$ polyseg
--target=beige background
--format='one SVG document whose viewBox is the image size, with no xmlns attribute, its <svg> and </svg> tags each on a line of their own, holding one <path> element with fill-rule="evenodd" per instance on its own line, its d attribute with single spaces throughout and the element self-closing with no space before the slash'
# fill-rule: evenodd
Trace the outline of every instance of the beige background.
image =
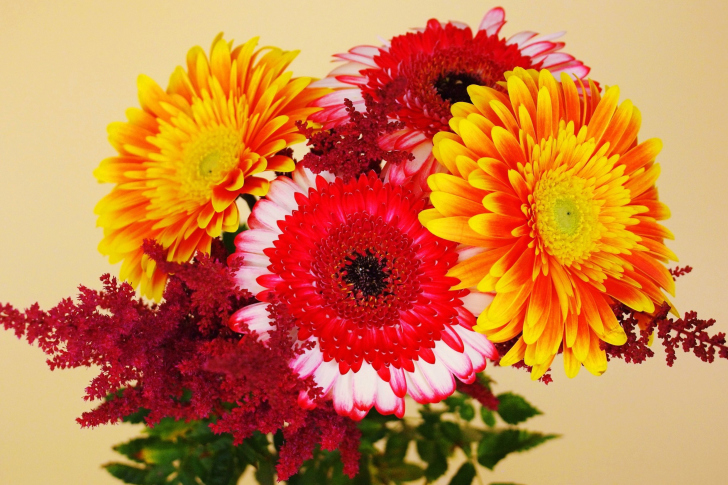
<svg viewBox="0 0 728 485">
<path fill-rule="evenodd" d="M 240 42 L 259 34 L 263 43 L 303 51 L 293 66 L 297 74 L 321 77 L 330 69 L 330 55 L 358 44 L 372 44 L 423 24 L 430 18 L 462 20 L 476 26 L 491 3 L 479 1 L 315 1 L 222 2 L 202 7 L 202 2 L 171 1 L 75 2 L 3 0 L 0 6 L 0 300 L 24 307 L 37 300 L 46 308 L 74 292 L 78 283 L 98 287 L 98 276 L 113 269 L 95 250 L 101 235 L 95 224 L 92 207 L 110 187 L 97 185 L 91 174 L 101 159 L 114 153 L 106 140 L 106 124 L 123 118 L 124 109 L 137 104 L 135 78 L 144 72 L 163 85 L 192 45 L 207 47 L 219 30 Z M 727 64 L 728 9 L 723 2 L 635 1 L 570 2 L 553 0 L 536 2 L 503 1 L 507 16 L 506 35 L 527 29 L 547 33 L 567 29 L 567 50 L 593 67 L 592 76 L 606 85 L 619 84 L 623 99 L 629 97 L 643 112 L 642 138 L 663 138 L 661 195 L 674 214 L 668 225 L 678 239 L 669 246 L 696 271 L 679 281 L 677 303 L 682 310 L 693 309 L 718 320 L 717 329 L 728 331 L 726 296 L 728 221 L 725 134 L 728 123 Z M 614 362 L 600 379 L 583 372 L 574 381 L 564 378 L 560 364 L 555 365 L 556 382 L 547 387 L 530 381 L 527 374 L 499 368 L 492 371 L 500 390 L 513 390 L 527 396 L 546 413 L 529 423 L 532 429 L 562 433 L 564 437 L 530 453 L 506 459 L 484 480 L 539 484 L 724 484 L 726 479 L 728 381 L 726 361 L 709 366 L 683 354 L 671 370 L 659 358 L 637 367 Z M 41 352 L 0 331 L 0 484 L 117 484 L 98 466 L 116 457 L 109 447 L 137 432 L 129 426 L 109 426 L 94 430 L 80 430 L 73 419 L 91 406 L 80 398 L 93 372 L 85 370 L 49 372 Z"/>
</svg>

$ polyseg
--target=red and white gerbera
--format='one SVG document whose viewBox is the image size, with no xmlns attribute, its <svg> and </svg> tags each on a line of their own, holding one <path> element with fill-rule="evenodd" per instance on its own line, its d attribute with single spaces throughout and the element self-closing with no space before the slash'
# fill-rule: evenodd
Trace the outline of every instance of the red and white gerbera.
<svg viewBox="0 0 728 485">
<path fill-rule="evenodd" d="M 387 90 L 395 80 L 405 86 L 397 98 L 400 108 L 395 117 L 406 125 L 403 129 L 380 138 L 380 147 L 386 150 L 405 150 L 414 154 L 414 160 L 396 165 L 385 165 L 383 172 L 385 180 L 399 185 L 414 180 L 414 190 L 429 192 L 426 182 L 427 176 L 438 171 L 439 167 L 432 155 L 432 138 L 438 131 L 449 131 L 450 107 L 454 102 L 469 101 L 467 86 L 474 84 L 498 88 L 497 82 L 504 80 L 504 73 L 517 67 L 539 69 L 546 68 L 556 75 L 565 72 L 576 78 L 584 78 L 590 69 L 570 55 L 559 51 L 564 46 L 564 42 L 555 42 L 563 33 L 540 36 L 535 32 L 524 31 L 505 39 L 497 35 L 505 22 L 505 11 L 499 7 L 486 13 L 475 35 L 467 25 L 457 22 L 442 23 L 432 18 L 424 29 L 394 37 L 389 44 L 379 47 L 362 45 L 333 57 L 346 61 L 312 86 L 334 88 L 334 92 L 322 97 L 313 104 L 324 109 L 310 118 L 321 123 L 328 129 L 349 121 L 343 100 L 350 99 L 357 111 L 365 111 L 364 94 L 370 94 L 376 101 L 378 90 Z"/>
<path fill-rule="evenodd" d="M 262 342 L 267 340 L 275 322 L 270 319 L 268 307 L 273 300 L 283 303 L 296 322 L 298 343 L 310 342 L 307 349 L 289 364 L 303 378 L 311 376 L 340 414 L 361 420 L 373 406 L 382 414 L 404 415 L 406 393 L 419 403 L 438 402 L 455 392 L 456 378 L 468 384 L 498 353 L 486 337 L 471 330 L 477 316 L 493 297 L 464 290 L 449 290 L 459 280 L 446 276 L 447 270 L 458 262 L 457 246 L 433 235 L 416 219 L 425 202 L 405 189 L 381 182 L 373 173 L 346 183 L 328 173 L 316 176 L 299 165 L 290 178 L 281 176 L 271 183 L 267 197 L 257 202 L 248 221 L 250 229 L 236 237 L 237 251 L 229 258 L 243 262 L 236 274 L 238 284 L 254 293 L 260 302 L 244 307 L 230 318 L 232 330 L 255 333 Z M 301 393 L 298 403 L 307 408 L 316 406 L 306 391 Z"/>
</svg>

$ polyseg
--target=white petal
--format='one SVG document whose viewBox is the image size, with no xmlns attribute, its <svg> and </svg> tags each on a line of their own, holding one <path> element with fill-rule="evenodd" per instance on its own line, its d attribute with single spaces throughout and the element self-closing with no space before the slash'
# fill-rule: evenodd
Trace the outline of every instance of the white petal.
<svg viewBox="0 0 728 485">
<path fill-rule="evenodd" d="M 242 327 L 240 324 L 246 325 L 250 332 L 259 335 L 266 334 L 275 328 L 274 323 L 268 312 L 268 308 L 269 304 L 261 302 L 252 304 L 244 307 L 233 314 L 230 319 L 229 324 L 232 329 L 236 331 L 241 331 Z"/>
<path fill-rule="evenodd" d="M 505 13 L 502 7 L 496 7 L 486 13 L 479 26 L 479 30 L 485 30 L 488 36 L 491 36 L 497 34 L 502 26 L 505 22 Z"/>
<path fill-rule="evenodd" d="M 317 385 L 322 388 L 322 397 L 326 397 L 331 398 L 331 391 L 336 381 L 340 376 L 338 364 L 333 360 L 328 362 L 322 362 L 313 374 L 314 379 Z"/>
<path fill-rule="evenodd" d="M 280 232 L 276 233 L 269 230 L 256 228 L 251 228 L 250 230 L 244 231 L 237 236 L 235 240 L 236 247 L 238 252 L 263 254 L 263 251 L 267 248 L 273 247 L 273 242 L 277 239 Z"/>
<path fill-rule="evenodd" d="M 256 282 L 258 277 L 264 274 L 271 274 L 265 267 L 255 266 L 247 266 L 243 265 L 234 275 L 235 281 L 239 287 L 244 288 L 254 294 L 256 294 L 264 290 L 265 288 Z"/>
<path fill-rule="evenodd" d="M 404 371 L 390 366 L 390 386 L 394 393 L 399 397 L 403 397 L 407 392 L 407 385 Z"/>
<path fill-rule="evenodd" d="M 436 361 L 433 365 L 423 361 L 419 361 L 415 363 L 416 370 L 418 368 L 427 381 L 429 387 L 433 392 L 430 398 L 430 402 L 439 402 L 452 394 L 455 390 L 456 383 L 452 374 L 442 363 Z"/>
<path fill-rule="evenodd" d="M 284 219 L 286 215 L 291 214 L 287 210 L 271 200 L 263 198 L 256 203 L 252 212 L 248 220 L 250 228 L 259 228 L 257 227 L 265 228 L 275 233 L 280 233 L 277 222 Z"/>
<path fill-rule="evenodd" d="M 405 375 L 407 383 L 408 394 L 417 402 L 423 404 L 431 403 L 435 402 L 433 398 L 435 394 L 434 390 L 430 387 L 427 379 L 419 368 L 416 362 L 414 364 L 415 369 L 414 372 L 405 372 Z"/>
<path fill-rule="evenodd" d="M 349 415 L 354 407 L 353 390 L 353 373 L 350 371 L 345 374 L 338 377 L 334 384 L 333 393 L 333 402 L 335 410 L 340 414 Z"/>
<path fill-rule="evenodd" d="M 318 347 L 314 347 L 314 348 L 306 350 L 289 363 L 290 367 L 302 378 L 308 377 L 316 371 L 323 361 L 322 353 Z"/>
<path fill-rule="evenodd" d="M 448 368 L 448 370 L 462 380 L 470 380 L 474 372 L 472 362 L 466 353 L 454 350 L 442 341 L 437 341 L 433 351 L 437 358 L 437 362 L 440 362 Z"/>
<path fill-rule="evenodd" d="M 392 414 L 396 411 L 398 401 L 404 401 L 404 399 L 396 396 L 392 390 L 388 382 L 381 379 L 377 379 L 376 384 L 377 387 L 375 404 L 377 411 L 383 414 Z"/>
<path fill-rule="evenodd" d="M 354 393 L 354 399 L 356 407 L 363 410 L 367 410 L 371 408 L 376 398 L 377 387 L 377 383 L 380 379 L 376 372 L 371 365 L 364 362 L 358 372 L 354 373 L 353 379 Z"/>
<path fill-rule="evenodd" d="M 295 200 L 295 194 L 298 192 L 303 192 L 303 189 L 296 184 L 291 178 L 284 176 L 280 176 L 271 183 L 268 193 L 266 197 L 281 207 L 289 214 L 298 208 L 298 205 Z"/>
</svg>

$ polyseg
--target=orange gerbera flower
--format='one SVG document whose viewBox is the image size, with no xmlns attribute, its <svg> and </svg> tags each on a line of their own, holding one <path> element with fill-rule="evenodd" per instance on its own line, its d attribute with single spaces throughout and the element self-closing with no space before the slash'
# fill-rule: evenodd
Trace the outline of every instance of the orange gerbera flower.
<svg viewBox="0 0 728 485">
<path fill-rule="evenodd" d="M 473 247 L 448 274 L 462 280 L 454 289 L 475 286 L 481 292 L 496 292 L 495 300 L 479 315 L 477 328 L 495 343 L 518 339 L 501 361 L 502 366 L 522 361 L 533 367 L 532 378 L 540 378 L 561 348 L 568 377 L 576 376 L 582 364 L 596 376 L 606 371 L 607 361 L 599 340 L 615 345 L 625 344 L 626 336 L 610 307 L 616 300 L 640 312 L 651 312 L 666 299 L 661 291 L 675 292 L 673 280 L 663 263 L 677 258 L 662 242 L 673 235 L 656 221 L 669 218 L 669 209 L 659 201 L 655 184 L 660 168 L 654 161 L 662 142 L 654 138 L 637 144 L 641 115 L 629 100 L 618 106 L 619 88 L 609 87 L 602 98 L 593 82 L 589 88 L 578 86 L 564 74 L 559 84 L 549 72 L 519 69 L 507 74 L 507 95 L 487 87 L 469 86 L 472 103 L 454 104 L 451 126 L 456 133 L 438 133 L 433 154 L 451 173 L 429 176 L 433 208 L 420 213 L 420 219 L 435 235 Z"/>
<path fill-rule="evenodd" d="M 293 78 L 285 70 L 297 54 L 270 47 L 255 51 L 257 37 L 235 48 L 220 35 L 213 41 L 209 61 L 201 47 L 192 47 L 187 56 L 188 71 L 178 67 L 172 75 L 166 92 L 147 76 L 139 76 L 138 85 L 141 108 L 127 110 L 128 122 L 111 123 L 108 138 L 120 155 L 103 160 L 94 173 L 98 180 L 117 184 L 97 205 L 98 225 L 104 228 L 104 236 L 98 250 L 113 262 L 123 261 L 119 276 L 135 285 L 141 283 L 141 293 L 160 300 L 167 277 L 142 250 L 143 239 L 154 239 L 166 249 L 168 261 L 188 262 L 196 251 L 209 253 L 212 238 L 238 228 L 239 215 L 235 201 L 239 194 L 266 195 L 269 181 L 256 175 L 266 171 L 288 172 L 295 168 L 292 159 L 276 154 L 289 145 L 305 140 L 294 124 L 320 109 L 308 105 L 329 90 L 308 88 L 311 78 Z"/>
</svg>

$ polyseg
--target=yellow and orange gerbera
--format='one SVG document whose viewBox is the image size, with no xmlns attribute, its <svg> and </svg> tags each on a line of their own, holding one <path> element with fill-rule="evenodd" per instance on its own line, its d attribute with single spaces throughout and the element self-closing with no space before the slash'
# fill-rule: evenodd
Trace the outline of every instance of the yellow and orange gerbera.
<svg viewBox="0 0 728 485">
<path fill-rule="evenodd" d="M 641 115 L 629 100 L 618 105 L 619 88 L 609 87 L 602 98 L 594 84 L 579 87 L 565 74 L 558 83 L 547 70 L 538 71 L 518 69 L 506 75 L 507 94 L 490 88 L 473 86 L 468 89 L 473 104 L 456 103 L 450 125 L 455 133 L 438 133 L 433 154 L 451 172 L 429 176 L 433 208 L 422 212 L 419 219 L 436 235 L 471 247 L 448 274 L 462 280 L 456 288 L 476 287 L 479 291 L 497 293 L 493 301 L 479 317 L 476 329 L 495 343 L 518 339 L 500 362 L 505 366 L 522 360 L 532 368 L 532 379 L 541 377 L 561 348 L 567 375 L 573 378 L 583 365 L 592 373 L 600 376 L 608 365 L 600 340 L 617 346 L 626 343 L 626 335 L 609 306 L 617 300 L 637 311 L 649 313 L 665 301 L 662 290 L 674 294 L 674 282 L 664 264 L 677 258 L 663 243 L 672 234 L 657 222 L 669 217 L 669 209 L 659 201 L 655 184 L 660 168 L 654 161 L 662 146 L 656 138 L 637 143 Z"/>
<path fill-rule="evenodd" d="M 98 181 L 117 184 L 97 205 L 98 223 L 105 231 L 98 250 L 113 262 L 123 261 L 119 276 L 135 285 L 141 283 L 141 294 L 157 300 L 161 298 L 167 277 L 142 250 L 143 239 L 154 239 L 166 249 L 168 261 L 188 262 L 196 251 L 209 253 L 212 238 L 238 228 L 239 216 L 235 200 L 241 194 L 266 195 L 269 183 L 257 174 L 266 171 L 292 172 L 294 164 L 291 158 L 276 154 L 289 145 L 305 140 L 294 124 L 320 109 L 308 106 L 329 90 L 308 88 L 311 78 L 294 78 L 286 69 L 297 54 L 270 47 L 256 50 L 257 37 L 235 48 L 220 35 L 213 42 L 209 59 L 200 47 L 191 48 L 187 56 L 187 72 L 180 66 L 173 72 L 166 92 L 147 76 L 139 76 L 138 86 L 141 108 L 127 110 L 128 121 L 109 125 L 109 140 L 120 155 L 103 160 L 94 173 Z"/>
</svg>

